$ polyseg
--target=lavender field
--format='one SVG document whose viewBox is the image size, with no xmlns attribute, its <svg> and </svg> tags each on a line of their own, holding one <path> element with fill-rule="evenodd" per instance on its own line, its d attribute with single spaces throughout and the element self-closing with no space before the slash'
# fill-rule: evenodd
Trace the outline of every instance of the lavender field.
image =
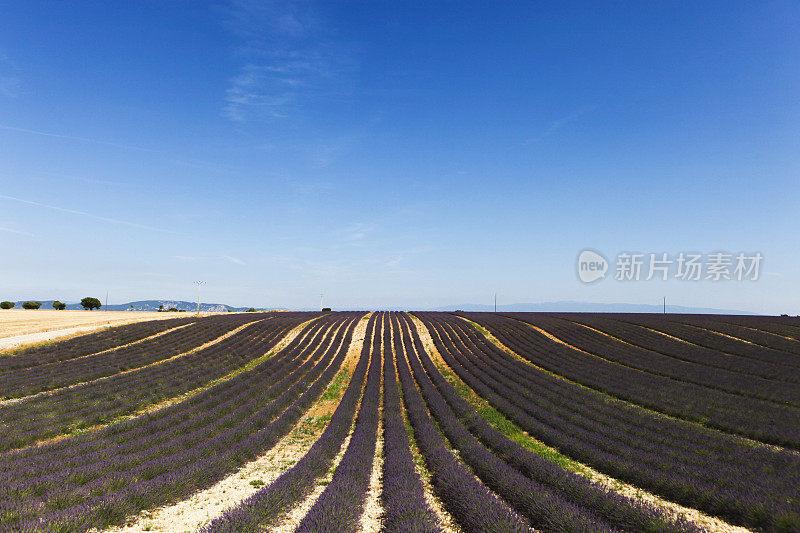
<svg viewBox="0 0 800 533">
<path fill-rule="evenodd" d="M 800 320 L 788 317 L 656 314 L 373 312 L 273 312 L 243 313 L 131 324 L 50 344 L 0 354 L 0 531 L 415 531 L 419 532 L 602 531 L 800 531 Z"/>
</svg>

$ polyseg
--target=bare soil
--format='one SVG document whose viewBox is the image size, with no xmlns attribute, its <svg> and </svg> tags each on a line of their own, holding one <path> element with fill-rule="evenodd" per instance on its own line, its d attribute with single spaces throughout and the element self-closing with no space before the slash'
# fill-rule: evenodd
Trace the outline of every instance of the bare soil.
<svg viewBox="0 0 800 533">
<path fill-rule="evenodd" d="M 130 517 L 125 526 L 111 528 L 105 531 L 124 533 L 148 531 L 193 531 L 202 527 L 259 490 L 261 486 L 270 484 L 300 459 L 316 441 L 325 429 L 329 416 L 339 404 L 355 365 L 353 358 L 357 361 L 364 338 L 368 315 L 357 324 L 346 359 L 337 377 L 343 374 L 348 379 L 332 397 L 323 396 L 301 419 L 295 428 L 274 447 L 263 455 L 244 465 L 237 471 L 210 487 L 194 494 L 185 500 L 150 511 L 142 511 L 138 516 Z M 310 321 L 306 321 L 293 329 L 268 355 L 273 355 L 292 341 Z M 223 379 L 231 379 L 231 374 Z M 292 523 L 292 518 L 284 522 Z"/>
<path fill-rule="evenodd" d="M 431 474 L 427 469 L 420 451 L 413 437 L 413 433 L 409 433 L 409 437 L 411 442 L 412 454 L 415 459 L 415 465 L 422 481 L 426 500 L 429 505 L 436 515 L 440 526 L 444 533 L 462 533 L 462 530 L 455 519 L 446 509 L 443 502 L 435 493 L 431 484 Z M 429 332 L 422 322 L 414 315 L 409 315 L 417 328 L 420 338 L 434 361 L 444 363 L 443 359 L 436 349 L 430 336 Z M 404 420 L 408 421 L 406 409 L 403 409 L 403 414 Z M 401 342 L 406 350 L 405 344 L 401 337 Z"/>
<path fill-rule="evenodd" d="M 83 334 L 105 327 L 114 326 L 135 322 L 185 317 L 190 313 L 95 311 L 82 311 L 30 310 L 13 309 L 9 310 L 0 310 L 0 351 L 65 337 Z M 211 313 L 201 313 L 202 317 Z"/>
<path fill-rule="evenodd" d="M 683 516 L 705 530 L 717 533 L 746 533 L 751 530 L 738 526 L 732 525 L 722 520 L 699 511 L 662 498 L 633 485 L 621 481 L 598 471 L 589 466 L 572 460 L 581 467 L 575 472 L 587 477 L 599 485 L 628 497 L 646 501 L 676 516 Z M 481 332 L 489 341 L 521 361 L 531 365 L 531 363 L 514 352 L 499 341 L 495 336 L 485 330 Z M 583 352 L 584 351 L 572 346 L 542 329 L 534 326 L 536 330 L 545 335 L 553 341 Z M 523 433 L 542 447 L 549 447 L 526 432 Z M 440 355 L 437 364 L 447 365 Z M 465 318 L 461 318 L 474 325 L 475 323 Z M 431 338 L 428 333 L 427 338 Z"/>
</svg>

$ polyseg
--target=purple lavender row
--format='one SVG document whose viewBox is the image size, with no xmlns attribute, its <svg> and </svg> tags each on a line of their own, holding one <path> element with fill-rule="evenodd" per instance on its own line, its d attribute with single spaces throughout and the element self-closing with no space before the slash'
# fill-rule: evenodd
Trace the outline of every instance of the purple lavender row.
<svg viewBox="0 0 800 533">
<path fill-rule="evenodd" d="M 660 315 L 630 315 L 621 314 L 612 316 L 616 320 L 624 321 L 628 319 L 649 319 L 654 322 L 669 323 L 681 326 L 689 326 L 689 330 L 707 337 L 725 341 L 739 347 L 749 347 L 755 350 L 764 349 L 772 353 L 777 353 L 790 360 L 796 365 L 800 362 L 800 322 L 795 318 L 789 323 L 782 322 L 786 317 L 715 315 L 664 314 Z M 727 339 L 725 335 L 732 337 Z"/>
<path fill-rule="evenodd" d="M 293 507 L 311 493 L 316 485 L 318 479 L 328 473 L 351 428 L 359 404 L 370 359 L 371 341 L 377 314 L 373 314 L 369 320 L 359 360 L 347 388 L 322 435 L 296 464 L 278 477 L 275 481 L 261 489 L 234 508 L 229 510 L 202 529 L 201 533 L 238 532 L 251 533 L 260 532 L 278 522 Z"/>
<path fill-rule="evenodd" d="M 795 317 L 732 315 L 661 313 L 560 313 L 546 313 L 564 318 L 600 316 L 617 321 L 635 323 L 644 323 L 667 327 L 677 327 L 686 332 L 690 332 L 700 340 L 713 340 L 721 344 L 723 350 L 751 347 L 758 358 L 758 350 L 764 348 L 782 357 L 791 356 L 796 363 L 796 356 L 800 354 L 800 321 Z M 534 313 L 501 313 L 509 316 L 533 314 Z M 725 334 L 735 338 L 724 338 Z M 682 339 L 683 335 L 675 335 Z"/>
<path fill-rule="evenodd" d="M 795 347 L 800 340 L 800 320 L 796 317 L 776 317 L 725 315 L 715 315 L 708 318 L 713 318 L 720 322 L 737 326 L 742 327 L 750 331 L 756 330 L 762 334 L 773 334 L 766 337 L 774 341 L 776 336 L 785 337 L 792 343 L 792 349 L 788 350 L 784 348 L 776 346 L 776 349 L 800 353 Z M 758 341 L 759 337 L 751 337 L 758 344 L 763 344 Z M 762 343 L 769 347 L 769 341 Z"/>
<path fill-rule="evenodd" d="M 488 329 L 504 344 L 534 364 L 586 386 L 618 398 L 673 416 L 766 443 L 800 449 L 800 409 L 736 395 L 665 377 L 647 373 L 595 357 L 555 342 L 524 323 L 510 318 L 488 314 L 465 314 Z"/>
<path fill-rule="evenodd" d="M 55 511 L 42 517 L 48 528 L 65 526 L 77 530 L 108 525 L 142 508 L 160 505 L 165 499 L 174 500 L 187 496 L 193 491 L 211 484 L 242 464 L 270 448 L 288 431 L 307 407 L 302 407 L 314 394 L 318 394 L 320 385 L 312 385 L 329 362 L 343 336 L 343 331 L 341 327 L 332 344 L 329 337 L 321 344 L 328 345 L 323 358 L 313 355 L 309 358 L 316 366 L 297 383 L 295 379 L 309 368 L 305 363 L 278 386 L 285 391 L 272 401 L 273 395 L 257 395 L 253 401 L 251 390 L 242 391 L 242 397 L 252 405 L 255 401 L 265 407 L 239 424 L 229 415 L 220 419 L 213 416 L 207 423 L 215 426 L 219 433 L 211 438 L 207 435 L 199 439 L 191 435 L 181 436 L 178 449 L 170 456 L 136 465 L 134 469 L 121 472 L 117 480 L 130 480 L 125 487 L 100 487 L 95 498 L 61 511 Z M 315 355 L 324 348 L 316 343 Z M 298 399 L 298 395 L 310 387 L 310 391 Z M 335 360 L 340 364 L 344 356 L 340 354 Z M 273 418 L 283 410 L 283 415 Z"/>
<path fill-rule="evenodd" d="M 406 411 L 414 431 L 415 440 L 425 460 L 426 465 L 431 474 L 431 485 L 449 512 L 465 531 L 495 532 L 499 533 L 530 532 L 529 523 L 476 479 L 474 475 L 453 453 L 447 446 L 443 436 L 430 416 L 428 409 L 421 396 L 410 370 L 406 355 L 416 349 L 412 342 L 405 345 L 405 353 L 395 353 L 396 368 L 400 379 Z"/>
<path fill-rule="evenodd" d="M 309 357 L 314 366 L 310 371 L 305 363 L 278 385 L 284 389 L 281 393 L 273 387 L 268 391 L 241 390 L 240 400 L 249 403 L 218 419 L 212 412 L 204 422 L 217 428 L 216 435 L 203 434 L 200 438 L 190 433 L 179 437 L 171 454 L 106 474 L 104 483 L 91 482 L 91 497 L 67 506 L 63 505 L 63 492 L 50 502 L 49 512 L 39 509 L 39 517 L 20 521 L 20 529 L 65 530 L 83 531 L 95 527 L 99 528 L 121 522 L 127 515 L 186 497 L 193 492 L 208 486 L 269 449 L 291 430 L 302 415 L 316 400 L 336 373 L 345 357 L 357 316 L 350 315 L 332 325 L 339 332 L 326 336 L 324 354 Z M 309 345 L 317 353 L 323 348 Z"/>
<path fill-rule="evenodd" d="M 111 377 L 89 384 L 81 385 L 0 408 L 0 421 L 14 431 L 0 430 L 0 449 L 15 448 L 78 428 L 91 426 L 133 412 L 142 406 L 180 394 L 228 372 L 255 356 L 259 348 L 267 351 L 292 327 L 301 321 L 302 317 L 285 317 L 249 326 L 239 333 L 203 350 L 162 364 Z"/>
<path fill-rule="evenodd" d="M 683 314 L 679 313 L 660 314 L 617 313 L 608 315 L 616 320 L 643 319 L 663 323 L 667 322 L 692 326 L 694 330 L 709 330 L 705 333 L 715 332 L 727 334 L 742 340 L 727 339 L 746 344 L 753 344 L 796 355 L 800 355 L 800 321 L 795 317 L 787 317 L 748 315 Z"/>
<path fill-rule="evenodd" d="M 589 510 L 577 506 L 542 484 L 527 477 L 492 453 L 473 436 L 456 416 L 426 373 L 419 360 L 422 344 L 413 342 L 409 333 L 409 325 L 404 316 L 403 340 L 406 345 L 414 344 L 416 350 L 410 350 L 407 355 L 413 374 L 425 401 L 438 426 L 464 462 L 469 465 L 480 480 L 493 490 L 520 514 L 528 518 L 533 527 L 543 532 L 559 532 L 614 531 L 612 527 Z"/>
<path fill-rule="evenodd" d="M 539 440 L 611 476 L 634 484 L 673 501 L 697 508 L 735 523 L 772 530 L 783 522 L 797 524 L 799 501 L 798 486 L 794 481 L 800 474 L 800 458 L 794 453 L 751 444 L 735 437 L 678 420 L 666 418 L 609 398 L 594 391 L 570 383 L 516 360 L 497 348 L 460 319 L 449 315 L 420 313 L 447 364 L 475 391 L 503 414 Z M 451 352 L 437 339 L 439 335 L 450 338 L 459 348 Z"/>
<path fill-rule="evenodd" d="M 666 318 L 672 321 L 684 323 L 728 335 L 745 340 L 749 343 L 756 344 L 768 348 L 793 354 L 792 358 L 796 363 L 800 362 L 800 338 L 800 320 L 794 319 L 794 327 L 783 327 L 784 331 L 792 336 L 774 334 L 758 329 L 761 321 L 746 320 L 742 323 L 730 322 L 728 316 L 676 315 L 670 315 Z"/>
<path fill-rule="evenodd" d="M 420 533 L 435 533 L 441 531 L 435 514 L 427 503 L 421 478 L 416 469 L 410 441 L 405 425 L 394 360 L 391 354 L 392 346 L 395 353 L 403 353 L 397 313 L 391 313 L 392 338 L 390 343 L 388 327 L 384 334 L 384 387 L 383 408 L 384 430 L 384 454 L 382 489 L 381 497 L 384 511 L 383 520 L 383 530 L 389 532 L 412 531 Z"/>
<path fill-rule="evenodd" d="M 84 484 L 88 480 L 85 471 L 93 465 L 100 465 L 97 469 L 102 476 L 102 465 L 114 460 L 117 466 L 121 466 L 120 457 L 132 456 L 143 451 L 150 453 L 161 450 L 159 442 L 172 447 L 176 437 L 199 440 L 212 424 L 244 404 L 242 398 L 248 401 L 269 387 L 274 385 L 296 369 L 298 357 L 305 357 L 306 345 L 321 344 L 324 324 L 318 323 L 312 327 L 318 329 L 302 341 L 297 339 L 278 354 L 247 373 L 220 384 L 194 397 L 151 414 L 110 426 L 94 434 L 87 434 L 43 446 L 10 453 L 4 458 L 2 479 L 12 481 L 17 479 L 27 483 L 26 479 L 47 475 L 67 475 L 75 468 L 81 469 Z M 243 412 L 237 411 L 240 419 Z M 143 459 L 139 455 L 135 460 Z"/>
<path fill-rule="evenodd" d="M 33 504 L 38 497 L 45 503 L 51 499 L 50 492 L 61 494 L 62 498 L 77 490 L 85 494 L 96 485 L 95 496 L 102 496 L 108 491 L 103 489 L 110 473 L 125 472 L 128 477 L 143 465 L 160 467 L 159 459 L 172 456 L 187 448 L 186 442 L 201 443 L 252 416 L 258 409 L 262 409 L 294 383 L 319 358 L 312 356 L 309 362 L 295 371 L 291 369 L 265 376 L 264 384 L 239 390 L 239 396 L 247 391 L 248 397 L 236 402 L 227 401 L 216 405 L 204 405 L 184 412 L 184 419 L 173 416 L 155 423 L 145 424 L 146 433 L 137 435 L 111 448 L 103 447 L 93 452 L 74 457 L 33 466 L 24 464 L 5 481 L 10 490 L 15 490 L 19 496 L 26 496 Z M 149 479 L 159 473 L 148 470 L 144 477 Z M 173 462 L 170 467 L 179 466 Z"/>
<path fill-rule="evenodd" d="M 30 367 L 53 362 L 66 360 L 95 353 L 140 340 L 160 332 L 197 321 L 195 317 L 148 321 L 116 326 L 70 339 L 60 341 L 49 344 L 19 349 L 7 354 L 0 355 L 0 372 L 12 369 Z"/>
<path fill-rule="evenodd" d="M 31 478 L 50 475 L 62 475 L 71 469 L 78 468 L 84 471 L 93 465 L 106 463 L 110 460 L 144 451 L 149 452 L 158 451 L 154 443 L 162 442 L 169 443 L 176 436 L 184 437 L 197 429 L 208 430 L 205 418 L 211 413 L 218 418 L 226 416 L 243 404 L 241 397 L 247 391 L 254 398 L 256 392 L 265 391 L 298 369 L 301 363 L 297 358 L 304 357 L 312 360 L 322 352 L 316 351 L 309 357 L 307 348 L 315 343 L 321 347 L 330 323 L 320 320 L 306 327 L 307 336 L 300 336 L 284 349 L 254 369 L 189 399 L 147 415 L 109 426 L 95 433 L 86 434 L 44 445 L 6 453 L 0 467 L 0 482 L 11 483 L 17 481 L 26 482 Z"/>
<path fill-rule="evenodd" d="M 417 331 L 413 329 L 413 341 L 421 358 L 422 366 L 457 418 L 466 422 L 465 427 L 496 455 L 525 476 L 549 488 L 567 500 L 598 515 L 615 527 L 637 531 L 681 531 L 685 532 L 698 531 L 696 526 L 682 518 L 677 519 L 644 501 L 626 497 L 614 491 L 602 487 L 583 476 L 566 471 L 554 463 L 543 458 L 524 448 L 495 429 L 472 408 L 440 373 L 423 347 Z M 446 341 L 447 350 L 455 350 L 455 345 Z M 558 522 L 548 522 L 547 528 Z"/>
<path fill-rule="evenodd" d="M 303 321 L 303 317 L 287 317 L 251 325 L 229 338 L 192 354 L 123 374 L 68 388 L 13 404 L 0 407 L 0 451 L 17 448 L 58 435 L 104 423 L 166 398 L 177 396 L 224 375 L 268 351 L 292 328 Z"/>
<path fill-rule="evenodd" d="M 794 383 L 800 382 L 800 368 L 785 364 L 758 360 L 707 348 L 700 345 L 682 341 L 656 332 L 644 327 L 603 316 L 583 314 L 559 315 L 576 323 L 586 325 L 640 347 L 683 361 L 702 364 L 715 369 L 722 369 L 763 378 Z"/>
<path fill-rule="evenodd" d="M 263 316 L 250 316 L 246 322 L 240 319 L 232 320 L 224 316 L 199 321 L 155 338 L 103 353 L 26 368 L 7 371 L 0 374 L 0 395 L 9 398 L 21 397 L 52 389 L 87 381 L 143 366 L 172 357 L 208 342 L 248 322 L 267 318 Z"/>
<path fill-rule="evenodd" d="M 619 401 L 616 409 L 607 413 L 602 407 L 609 401 L 600 397 L 593 406 L 587 390 L 577 388 L 578 392 L 587 394 L 585 403 L 577 402 L 576 393 L 558 398 L 549 403 L 541 402 L 543 382 L 533 385 L 529 383 L 527 388 L 513 388 L 515 394 L 509 398 L 514 402 L 527 391 L 535 391 L 536 395 L 529 394 L 547 415 L 558 414 L 558 408 L 578 404 L 585 419 L 573 416 L 555 426 L 576 437 L 584 430 L 583 443 L 590 448 L 600 447 L 600 465 L 610 468 L 613 475 L 647 485 L 690 506 L 704 506 L 710 513 L 758 524 L 783 521 L 782 515 L 795 513 L 796 505 L 791 499 L 784 501 L 783 495 L 797 493 L 797 485 L 791 480 L 799 468 L 797 456 L 790 452 L 779 452 L 763 446 L 756 446 L 725 434 L 640 411 Z M 509 384 L 522 382 L 519 377 L 532 369 L 513 361 L 505 374 Z M 764 518 L 765 500 L 770 502 L 772 513 Z M 486 362 L 476 359 L 475 364 L 483 368 Z M 561 398 L 569 398 L 572 403 L 565 405 Z M 532 405 L 523 402 L 519 407 L 528 408 Z M 615 472 L 613 467 L 625 467 Z M 602 430 L 596 424 L 605 425 Z"/>
<path fill-rule="evenodd" d="M 721 336 L 689 325 L 645 315 L 646 316 L 612 315 L 613 319 L 642 326 L 656 330 L 702 346 L 722 352 L 748 358 L 758 362 L 798 366 L 798 360 L 796 355 L 765 346 L 754 345 Z"/>
<path fill-rule="evenodd" d="M 371 360 L 361 404 L 349 444 L 330 482 L 295 530 L 299 532 L 323 532 L 352 533 L 358 530 L 360 517 L 363 511 L 370 480 L 377 443 L 377 435 L 380 418 L 379 409 L 381 386 L 381 332 L 385 327 L 386 313 L 381 313 L 377 320 L 372 341 Z"/>
<path fill-rule="evenodd" d="M 765 401 L 800 407 L 800 388 L 797 384 L 766 379 L 725 369 L 711 367 L 701 363 L 683 361 L 649 350 L 633 346 L 558 317 L 537 315 L 524 317 L 526 322 L 539 327 L 569 344 L 605 360 L 656 375 L 721 391 L 740 398 L 731 399 L 738 405 L 749 405 L 753 411 L 760 411 Z M 800 411 L 794 411 L 794 417 L 800 416 Z"/>
</svg>

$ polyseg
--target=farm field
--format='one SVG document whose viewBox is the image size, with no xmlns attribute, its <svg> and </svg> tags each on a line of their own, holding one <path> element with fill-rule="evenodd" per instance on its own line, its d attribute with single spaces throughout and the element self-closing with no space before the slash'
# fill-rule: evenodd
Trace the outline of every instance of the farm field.
<svg viewBox="0 0 800 533">
<path fill-rule="evenodd" d="M 192 316 L 128 324 L 0 355 L 0 531 L 299 531 L 416 531 L 420 532 L 609 531 L 685 532 L 706 531 L 800 531 L 800 319 L 786 317 L 585 313 L 275 312 Z"/>
<path fill-rule="evenodd" d="M 60 337 L 86 333 L 104 327 L 144 321 L 175 319 L 175 314 L 151 312 L 87 311 L 66 310 L 60 311 L 44 309 L 34 310 L 11 309 L 0 312 L 0 352 L 34 343 L 51 340 Z"/>
</svg>

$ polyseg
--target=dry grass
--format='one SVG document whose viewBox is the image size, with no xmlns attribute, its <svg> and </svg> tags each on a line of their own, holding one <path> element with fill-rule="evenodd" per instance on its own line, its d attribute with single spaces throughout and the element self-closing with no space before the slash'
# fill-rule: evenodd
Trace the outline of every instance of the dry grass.
<svg viewBox="0 0 800 533">
<path fill-rule="evenodd" d="M 112 325 L 119 325 L 134 322 L 167 319 L 195 315 L 192 313 L 129 312 L 111 311 L 77 311 L 67 310 L 61 311 L 40 309 L 34 310 L 10 309 L 12 310 L 0 310 L 0 338 L 77 327 Z M 211 313 L 201 313 L 202 317 Z"/>
<path fill-rule="evenodd" d="M 62 340 L 91 332 L 103 328 L 137 322 L 185 317 L 194 314 L 186 313 L 94 311 L 82 311 L 30 310 L 12 309 L 10 310 L 0 310 L 0 351 L 46 343 L 56 339 Z M 201 313 L 202 317 L 213 313 Z"/>
</svg>

